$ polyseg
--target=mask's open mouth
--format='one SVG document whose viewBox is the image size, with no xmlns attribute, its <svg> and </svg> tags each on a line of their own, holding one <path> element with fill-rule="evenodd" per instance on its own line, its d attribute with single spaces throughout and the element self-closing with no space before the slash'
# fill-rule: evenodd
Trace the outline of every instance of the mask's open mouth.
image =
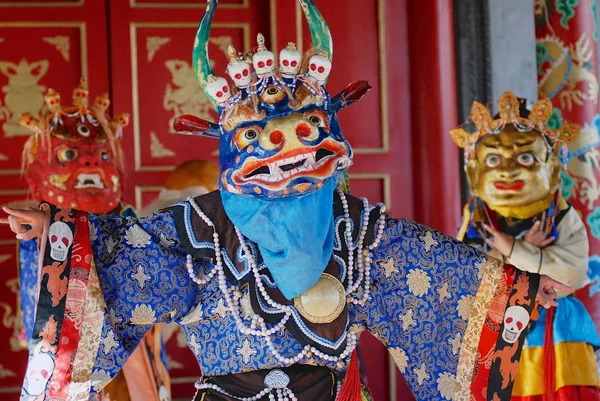
<svg viewBox="0 0 600 401">
<path fill-rule="evenodd" d="M 347 154 L 347 149 L 343 144 L 330 140 L 326 140 L 317 146 L 297 149 L 262 160 L 250 159 L 246 160 L 241 168 L 233 174 L 233 179 L 236 184 L 244 184 L 252 182 L 264 186 L 281 186 L 298 177 L 311 177 L 325 179 L 332 175 L 336 168 L 349 166 L 349 160 Z"/>
<path fill-rule="evenodd" d="M 318 169 L 322 166 L 327 163 L 328 158 L 336 155 L 333 151 L 323 148 L 319 148 L 316 152 L 289 157 L 269 164 L 258 168 L 243 177 L 244 181 L 250 179 L 251 177 L 260 176 L 267 181 L 272 182 L 287 178 L 295 174 L 303 173 Z"/>
<path fill-rule="evenodd" d="M 80 173 L 77 177 L 77 181 L 75 185 L 75 189 L 86 189 L 88 188 L 103 189 L 104 187 L 100 174 L 94 174 Z"/>
</svg>

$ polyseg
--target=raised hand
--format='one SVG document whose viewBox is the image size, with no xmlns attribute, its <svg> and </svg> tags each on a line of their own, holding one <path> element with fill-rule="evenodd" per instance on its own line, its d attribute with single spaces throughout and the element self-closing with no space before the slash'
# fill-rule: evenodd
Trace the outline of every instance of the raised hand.
<svg viewBox="0 0 600 401">
<path fill-rule="evenodd" d="M 43 211 L 36 209 L 16 209 L 5 207 L 1 208 L 9 215 L 7 218 L 0 218 L 0 224 L 9 224 L 11 229 L 16 235 L 16 239 L 29 240 L 41 236 L 43 233 L 45 214 Z"/>
<path fill-rule="evenodd" d="M 567 293 L 572 293 L 573 289 L 572 288 L 562 284 L 546 275 L 540 275 L 540 281 L 536 299 L 543 307 L 547 309 L 553 306 L 557 306 L 558 305 L 556 301 L 557 295 L 556 290 L 558 290 Z"/>
<path fill-rule="evenodd" d="M 484 227 L 492 237 L 485 239 L 486 243 L 500 252 L 503 256 L 508 257 L 510 256 L 515 239 L 510 235 L 504 233 L 497 230 L 493 226 L 484 225 Z"/>
<path fill-rule="evenodd" d="M 540 221 L 536 221 L 533 225 L 531 229 L 528 231 L 524 237 L 524 241 L 536 246 L 540 248 L 544 248 L 554 242 L 555 238 L 554 236 L 546 237 L 545 233 L 540 229 L 541 225 Z"/>
</svg>

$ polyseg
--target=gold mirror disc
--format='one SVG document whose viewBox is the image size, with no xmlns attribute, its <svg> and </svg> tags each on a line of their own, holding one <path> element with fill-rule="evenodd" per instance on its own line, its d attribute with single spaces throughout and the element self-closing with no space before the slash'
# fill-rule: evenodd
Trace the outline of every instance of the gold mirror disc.
<svg viewBox="0 0 600 401">
<path fill-rule="evenodd" d="M 313 323 L 331 323 L 340 315 L 344 308 L 346 301 L 345 289 L 339 280 L 330 274 L 323 273 L 315 285 L 301 295 L 294 298 L 294 305 L 300 314 L 309 321 Z"/>
</svg>

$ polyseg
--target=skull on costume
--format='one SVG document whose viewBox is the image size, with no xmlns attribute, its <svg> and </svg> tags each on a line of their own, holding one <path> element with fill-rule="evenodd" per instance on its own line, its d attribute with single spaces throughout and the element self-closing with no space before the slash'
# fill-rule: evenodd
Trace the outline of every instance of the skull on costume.
<svg viewBox="0 0 600 401">
<path fill-rule="evenodd" d="M 259 44 L 257 52 L 253 55 L 252 60 L 253 65 L 256 72 L 259 78 L 267 77 L 272 75 L 275 69 L 274 54 L 265 47 L 264 43 L 264 39 L 263 35 L 259 33 L 258 36 L 258 44 Z"/>
<path fill-rule="evenodd" d="M 279 61 L 280 71 L 282 75 L 286 78 L 292 78 L 299 73 L 298 72 L 300 66 L 302 54 L 296 49 L 296 45 L 290 41 L 285 49 L 280 50 Z"/>
<path fill-rule="evenodd" d="M 36 349 L 28 367 L 25 378 L 26 382 L 23 388 L 26 393 L 31 396 L 40 396 L 45 390 L 47 384 L 54 369 L 54 362 L 50 355 L 42 352 L 38 349 Z"/>
<path fill-rule="evenodd" d="M 250 68 L 250 64 L 237 55 L 236 49 L 232 47 L 234 46 L 229 46 L 228 52 L 230 56 L 230 61 L 227 68 L 227 72 L 234 82 L 237 88 L 246 88 L 250 84 L 251 80 Z"/>
<path fill-rule="evenodd" d="M 55 260 L 63 262 L 66 259 L 68 251 L 73 241 L 73 233 L 67 224 L 63 222 L 55 222 L 50 227 L 48 236 L 51 248 L 51 257 Z"/>
<path fill-rule="evenodd" d="M 209 78 L 209 82 L 206 87 L 208 94 L 220 104 L 222 104 L 231 98 L 231 93 L 228 82 L 225 78 L 210 76 L 213 78 Z"/>
<path fill-rule="evenodd" d="M 164 385 L 161 385 L 159 391 L 159 401 L 169 401 L 171 400 L 170 395 L 168 391 Z"/>
<path fill-rule="evenodd" d="M 311 57 L 309 64 L 308 75 L 316 80 L 317 80 L 320 85 L 324 85 L 331 71 L 332 65 L 331 61 L 324 57 L 320 55 L 316 55 Z"/>
<path fill-rule="evenodd" d="M 515 343 L 522 332 L 528 324 L 530 319 L 530 316 L 526 309 L 520 306 L 511 306 L 506 311 L 504 318 L 504 325 L 502 337 L 507 343 Z"/>
</svg>

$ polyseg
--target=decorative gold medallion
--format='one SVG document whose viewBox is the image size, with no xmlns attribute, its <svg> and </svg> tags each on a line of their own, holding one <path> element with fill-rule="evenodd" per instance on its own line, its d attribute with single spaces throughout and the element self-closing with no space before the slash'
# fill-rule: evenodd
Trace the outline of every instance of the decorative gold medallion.
<svg viewBox="0 0 600 401">
<path fill-rule="evenodd" d="M 294 298 L 294 305 L 300 314 L 310 322 L 320 324 L 333 322 L 341 313 L 345 307 L 346 299 L 345 289 L 340 281 L 330 274 L 323 273 L 315 285 L 301 295 Z"/>
</svg>

